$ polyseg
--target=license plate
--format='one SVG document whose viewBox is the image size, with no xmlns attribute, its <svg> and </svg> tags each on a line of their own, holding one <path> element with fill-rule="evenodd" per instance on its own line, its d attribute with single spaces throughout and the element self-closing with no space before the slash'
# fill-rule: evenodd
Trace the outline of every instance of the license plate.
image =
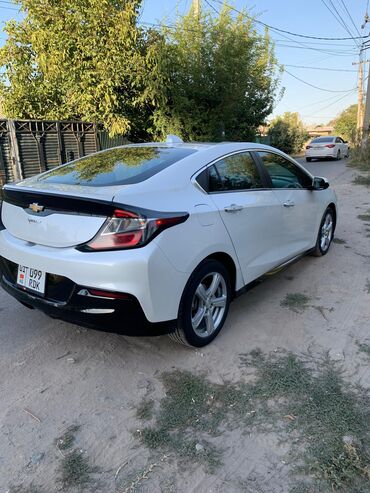
<svg viewBox="0 0 370 493">
<path fill-rule="evenodd" d="M 45 294 L 46 272 L 27 266 L 19 265 L 18 268 L 17 282 L 18 286 L 22 287 L 28 290 L 44 295 Z"/>
<path fill-rule="evenodd" d="M 322 148 L 319 146 L 317 146 L 312 148 L 315 150 L 319 150 Z"/>
</svg>

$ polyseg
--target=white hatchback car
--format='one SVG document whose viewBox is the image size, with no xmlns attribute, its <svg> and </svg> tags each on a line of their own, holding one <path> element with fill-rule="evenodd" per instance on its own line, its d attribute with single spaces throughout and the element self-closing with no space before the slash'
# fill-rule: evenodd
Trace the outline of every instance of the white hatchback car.
<svg viewBox="0 0 370 493">
<path fill-rule="evenodd" d="M 198 347 L 206 345 L 219 333 L 226 319 L 230 301 L 253 281 L 309 252 L 319 256 L 326 254 L 331 244 L 337 218 L 336 196 L 325 179 L 312 176 L 293 159 L 274 148 L 253 143 L 185 144 L 173 137 L 168 142 L 124 146 L 96 153 L 15 184 L 4 186 L 0 228 L 0 257 L 1 283 L 5 290 L 27 307 L 40 309 L 53 317 L 106 331 L 137 335 L 154 335 L 169 333 L 180 342 Z"/>
<path fill-rule="evenodd" d="M 310 162 L 313 159 L 319 159 L 330 158 L 338 160 L 344 157 L 349 157 L 349 147 L 348 143 L 344 141 L 341 137 L 337 136 L 326 136 L 324 137 L 318 137 L 312 140 L 306 147 L 305 153 L 306 161 Z"/>
</svg>

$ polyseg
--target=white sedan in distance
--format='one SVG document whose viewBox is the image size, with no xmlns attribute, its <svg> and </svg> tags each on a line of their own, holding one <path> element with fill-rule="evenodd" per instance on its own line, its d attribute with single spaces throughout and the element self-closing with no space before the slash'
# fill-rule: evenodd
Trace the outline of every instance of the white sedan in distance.
<svg viewBox="0 0 370 493">
<path fill-rule="evenodd" d="M 204 346 L 214 339 L 224 324 L 232 300 L 258 278 L 289 264 L 309 252 L 320 257 L 329 251 L 337 219 L 336 195 L 324 178 L 314 177 L 291 157 L 272 147 L 251 143 L 183 143 L 177 136 L 170 136 L 166 142 L 122 146 L 92 154 L 15 184 L 4 186 L 0 226 L 0 280 L 4 289 L 28 308 L 39 309 L 53 317 L 77 324 L 106 331 L 135 335 L 156 335 L 166 333 L 179 342 L 196 347 Z"/>
<path fill-rule="evenodd" d="M 326 136 L 324 137 L 318 137 L 314 139 L 306 146 L 305 155 L 306 161 L 309 162 L 313 159 L 323 159 L 330 158 L 338 160 L 344 157 L 349 157 L 349 147 L 348 143 L 338 136 Z"/>
</svg>

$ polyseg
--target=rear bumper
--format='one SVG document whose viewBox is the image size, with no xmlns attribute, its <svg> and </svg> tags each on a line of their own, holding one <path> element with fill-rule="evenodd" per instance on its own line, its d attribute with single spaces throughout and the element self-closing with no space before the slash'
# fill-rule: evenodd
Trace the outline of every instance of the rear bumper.
<svg viewBox="0 0 370 493">
<path fill-rule="evenodd" d="M 73 248 L 55 248 L 32 244 L 14 237 L 6 229 L 0 232 L 0 256 L 16 264 L 30 266 L 48 273 L 49 277 L 62 276 L 78 286 L 86 286 L 97 289 L 129 294 L 138 301 L 148 321 L 153 323 L 173 320 L 177 317 L 180 300 L 189 275 L 176 269 L 168 260 L 154 240 L 144 247 L 132 250 L 105 252 L 80 252 Z M 65 285 L 56 287 L 54 295 L 46 294 L 48 298 L 59 299 L 59 289 Z"/>
<path fill-rule="evenodd" d="M 334 152 L 330 151 L 326 152 L 320 151 L 316 152 L 312 151 L 306 151 L 305 156 L 306 157 L 319 159 L 332 158 L 336 158 L 337 154 L 337 151 Z"/>
<path fill-rule="evenodd" d="M 59 300 L 40 297 L 18 287 L 15 283 L 12 274 L 9 270 L 9 262 L 0 257 L 0 283 L 3 289 L 25 306 L 38 309 L 50 316 L 67 322 L 102 331 L 135 336 L 153 336 L 166 334 L 174 331 L 176 320 L 157 323 L 152 323 L 148 321 L 137 299 L 132 296 L 127 296 L 127 299 L 111 299 L 81 295 L 80 292 L 86 290 L 82 287 L 65 278 L 63 288 L 64 295 Z"/>
</svg>

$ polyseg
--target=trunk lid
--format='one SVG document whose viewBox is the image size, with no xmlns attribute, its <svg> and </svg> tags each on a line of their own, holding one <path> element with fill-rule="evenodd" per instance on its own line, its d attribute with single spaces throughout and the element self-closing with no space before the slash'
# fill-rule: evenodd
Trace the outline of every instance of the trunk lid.
<svg viewBox="0 0 370 493">
<path fill-rule="evenodd" d="M 63 186 L 59 185 L 55 187 L 49 185 L 45 190 L 41 187 L 36 188 L 16 185 L 4 187 L 4 199 L 1 211 L 1 218 L 4 225 L 10 234 L 25 241 L 46 246 L 63 248 L 83 244 L 94 237 L 103 224 L 107 217 L 111 215 L 114 209 L 113 201 L 116 189 L 121 187 L 112 187 L 100 189 L 89 187 Z"/>
</svg>

